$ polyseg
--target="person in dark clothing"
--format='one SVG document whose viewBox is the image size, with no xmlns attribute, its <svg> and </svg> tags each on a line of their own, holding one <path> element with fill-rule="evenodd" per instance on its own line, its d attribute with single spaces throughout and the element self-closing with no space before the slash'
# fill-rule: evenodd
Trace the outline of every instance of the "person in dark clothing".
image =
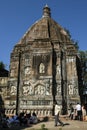
<svg viewBox="0 0 87 130">
<path fill-rule="evenodd" d="M 71 120 L 73 119 L 74 111 L 74 109 L 72 103 L 70 105 L 70 115 L 69 116 Z"/>
</svg>

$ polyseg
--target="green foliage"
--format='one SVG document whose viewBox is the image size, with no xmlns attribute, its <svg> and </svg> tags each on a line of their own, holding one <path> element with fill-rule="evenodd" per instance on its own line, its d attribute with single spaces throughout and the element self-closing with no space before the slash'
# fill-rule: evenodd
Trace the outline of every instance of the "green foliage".
<svg viewBox="0 0 87 130">
<path fill-rule="evenodd" d="M 45 124 L 42 124 L 40 129 L 34 129 L 34 128 L 30 130 L 47 130 L 49 129 L 45 128 Z M 57 129 L 60 130 L 62 130 L 62 128 Z"/>
<path fill-rule="evenodd" d="M 0 70 L 5 69 L 5 65 L 1 60 L 0 65 Z"/>
<path fill-rule="evenodd" d="M 41 128 L 40 130 L 47 130 L 49 129 L 45 128 L 45 124 L 43 124 L 42 123 Z"/>
<path fill-rule="evenodd" d="M 81 63 L 82 71 L 83 85 L 84 87 L 87 86 L 87 51 L 79 51 L 79 54 Z"/>
<path fill-rule="evenodd" d="M 34 129 L 34 128 L 30 130 L 47 130 L 49 129 L 45 128 L 45 124 L 42 124 L 40 129 Z"/>
<path fill-rule="evenodd" d="M 67 33 L 68 36 L 74 45 L 77 50 L 79 50 L 78 41 L 77 41 L 74 39 L 72 37 L 69 30 L 65 28 L 64 29 Z"/>
<path fill-rule="evenodd" d="M 59 128 L 59 130 L 62 130 L 62 128 Z"/>
</svg>

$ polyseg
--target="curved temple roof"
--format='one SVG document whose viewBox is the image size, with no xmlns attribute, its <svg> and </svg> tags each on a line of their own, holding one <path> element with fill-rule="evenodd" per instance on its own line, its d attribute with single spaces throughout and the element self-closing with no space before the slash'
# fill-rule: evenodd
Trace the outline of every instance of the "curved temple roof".
<svg viewBox="0 0 87 130">
<path fill-rule="evenodd" d="M 36 39 L 49 39 L 53 41 L 66 42 L 70 42 L 69 36 L 68 35 L 66 31 L 55 21 L 51 18 L 51 12 L 50 8 L 46 5 L 43 9 L 43 13 L 42 18 L 34 23 L 28 30 L 24 35 L 18 44 L 24 43 L 26 40 L 26 42 L 33 41 Z"/>
</svg>

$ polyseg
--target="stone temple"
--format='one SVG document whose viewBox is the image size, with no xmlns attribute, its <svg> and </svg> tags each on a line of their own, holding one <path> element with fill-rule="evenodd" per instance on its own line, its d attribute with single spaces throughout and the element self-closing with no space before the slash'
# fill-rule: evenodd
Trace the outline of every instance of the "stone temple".
<svg viewBox="0 0 87 130">
<path fill-rule="evenodd" d="M 78 101 L 80 101 L 79 91 L 78 74 L 77 64 L 78 58 L 77 51 L 74 44 L 73 44 L 64 28 L 62 27 L 56 22 L 51 18 L 51 12 L 50 8 L 46 5 L 43 9 L 43 14 L 40 20 L 39 20 L 32 25 L 17 44 L 14 47 L 11 53 L 10 62 L 10 66 L 8 82 L 7 87 L 7 97 L 5 99 L 5 111 L 7 114 L 12 113 L 19 113 L 22 111 L 31 112 L 35 111 L 38 116 L 52 116 L 53 114 L 53 104 L 55 100 L 59 103 L 58 104 L 62 107 L 62 110 L 63 114 L 67 112 L 69 105 L 71 102 L 75 104 Z"/>
</svg>

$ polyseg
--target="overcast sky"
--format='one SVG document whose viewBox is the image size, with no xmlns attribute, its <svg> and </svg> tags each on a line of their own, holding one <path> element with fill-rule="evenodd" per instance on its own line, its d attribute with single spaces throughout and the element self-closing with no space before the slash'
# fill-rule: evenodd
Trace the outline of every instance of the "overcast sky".
<svg viewBox="0 0 87 130">
<path fill-rule="evenodd" d="M 9 71 L 10 59 L 10 55 L 12 51 L 14 46 L 17 44 L 24 34 L 37 20 L 41 19 L 43 12 L 43 8 L 46 4 L 50 7 L 51 11 L 51 15 L 52 19 L 53 19 L 63 27 L 68 29 L 70 32 L 74 40 L 78 41 L 79 49 L 85 51 L 83 50 L 87 50 L 87 0 L 0 0 L 0 61 L 2 61 L 8 66 L 6 67 Z"/>
</svg>

